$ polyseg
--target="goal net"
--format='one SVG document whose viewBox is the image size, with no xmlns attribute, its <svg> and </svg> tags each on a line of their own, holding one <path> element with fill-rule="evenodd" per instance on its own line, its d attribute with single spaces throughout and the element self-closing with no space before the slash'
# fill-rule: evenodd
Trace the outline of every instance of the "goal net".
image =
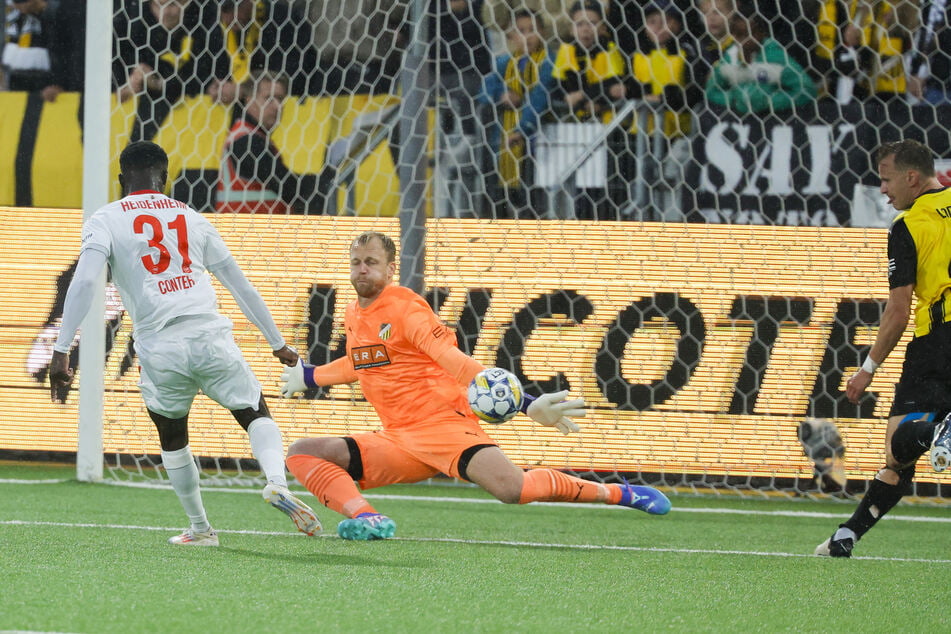
<svg viewBox="0 0 951 634">
<path fill-rule="evenodd" d="M 859 492 L 881 464 L 885 425 L 909 330 L 857 406 L 845 400 L 844 384 L 869 352 L 887 299 L 886 229 L 894 213 L 879 193 L 874 151 L 883 142 L 911 137 L 926 142 L 938 156 L 939 178 L 951 182 L 950 110 L 940 90 L 946 18 L 909 3 L 817 3 L 814 15 L 802 3 L 709 1 L 646 3 L 480 0 L 224 1 L 153 0 L 118 4 L 115 18 L 109 143 L 111 183 L 118 172 L 118 154 L 130 140 L 153 140 L 169 152 L 169 194 L 207 214 L 271 309 L 285 337 L 309 363 L 323 364 L 344 354 L 343 311 L 355 295 L 348 281 L 347 245 L 362 230 L 384 231 L 401 246 L 399 279 L 422 294 L 456 334 L 460 348 L 486 365 L 510 368 L 533 395 L 566 388 L 589 403 L 581 433 L 565 436 L 522 417 L 487 430 L 520 467 L 548 466 L 603 480 L 649 483 L 673 492 L 836 494 Z M 74 452 L 76 397 L 52 406 L 42 385 L 80 235 L 81 211 L 43 209 L 49 232 L 36 244 L 22 221 L 24 210 L 3 210 L 3 243 L 18 247 L 1 265 L 4 314 L 15 345 L 4 348 L 5 408 L 35 408 L 37 429 L 0 429 L 0 450 Z M 107 297 L 104 366 L 79 370 L 104 376 L 103 440 L 107 478 L 163 479 L 157 435 L 139 397 L 130 321 L 111 288 Z M 277 394 L 281 367 L 226 290 L 218 287 L 219 299 L 287 442 L 303 437 L 348 435 L 378 428 L 379 422 L 356 386 L 340 386 L 285 401 Z M 228 412 L 200 394 L 189 418 L 190 444 L 210 482 L 248 482 L 259 478 L 245 434 Z M 920 467 L 916 495 L 940 499 L 949 479 Z M 53 107 L 72 109 L 58 120 L 66 139 L 76 135 L 78 98 Z M 33 177 L 35 205 L 60 186 L 52 173 Z M 754 40 L 751 63 L 738 63 L 743 38 Z M 36 150 L 55 146 L 55 131 Z"/>
</svg>

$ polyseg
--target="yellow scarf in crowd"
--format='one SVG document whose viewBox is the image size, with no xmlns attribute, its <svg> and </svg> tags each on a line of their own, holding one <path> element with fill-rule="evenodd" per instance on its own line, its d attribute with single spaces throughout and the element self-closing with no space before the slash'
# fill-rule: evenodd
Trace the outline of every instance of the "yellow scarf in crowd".
<svg viewBox="0 0 951 634">
<path fill-rule="evenodd" d="M 501 184 L 506 187 L 518 186 L 520 179 L 520 164 L 525 154 L 525 145 L 510 146 L 505 141 L 510 133 L 517 130 L 522 110 L 518 109 L 507 109 L 502 112 L 502 125 L 500 154 L 498 167 Z M 506 67 L 504 81 L 507 90 L 519 96 L 524 106 L 530 92 L 539 82 L 539 69 L 547 56 L 547 50 L 543 48 L 527 57 L 512 57 Z"/>
<path fill-rule="evenodd" d="M 260 36 L 260 23 L 264 16 L 265 6 L 261 3 L 257 3 L 255 7 L 255 20 L 242 31 L 237 32 L 224 23 L 221 25 L 225 35 L 226 47 L 231 63 L 231 77 L 234 82 L 240 83 L 247 79 L 250 73 L 250 60 L 257 47 Z"/>
<path fill-rule="evenodd" d="M 170 49 L 161 54 L 159 59 L 172 65 L 176 70 L 180 70 L 182 66 L 188 63 L 192 57 L 193 40 L 191 35 L 185 35 L 182 39 L 177 53 Z"/>
</svg>

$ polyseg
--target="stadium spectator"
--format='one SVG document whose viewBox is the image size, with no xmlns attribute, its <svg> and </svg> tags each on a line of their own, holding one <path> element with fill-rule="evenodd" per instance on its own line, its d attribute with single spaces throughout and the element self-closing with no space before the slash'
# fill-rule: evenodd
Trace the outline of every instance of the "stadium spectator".
<svg viewBox="0 0 951 634">
<path fill-rule="evenodd" d="M 624 97 L 623 74 L 626 68 L 623 57 L 616 45 L 609 37 L 600 3 L 592 0 L 574 3 L 570 10 L 574 37 L 573 41 L 561 44 L 558 50 L 553 74 L 558 82 L 558 96 L 579 121 L 595 118 L 610 119 L 614 105 L 614 101 Z"/>
<path fill-rule="evenodd" d="M 53 102 L 61 92 L 82 92 L 84 88 L 85 62 L 86 0 L 60 0 L 54 16 L 53 33 L 50 45 L 52 83 L 42 90 L 45 101 Z M 81 123 L 83 117 L 80 111 L 79 119 Z"/>
<path fill-rule="evenodd" d="M 537 218 L 544 206 L 539 193 L 533 185 L 534 177 L 533 151 L 534 139 L 541 120 L 548 112 L 555 83 L 552 76 L 553 59 L 543 38 L 546 25 L 542 16 L 528 10 L 520 10 L 515 13 L 507 34 L 511 52 L 496 59 L 495 71 L 486 76 L 484 90 L 481 100 L 492 109 L 495 115 L 489 130 L 489 142 L 498 154 L 497 173 L 501 199 L 494 215 L 499 217 Z"/>
<path fill-rule="evenodd" d="M 884 102 L 907 98 L 907 71 L 904 57 L 912 52 L 912 35 L 917 24 L 917 7 L 907 0 L 900 0 L 896 2 L 879 2 L 874 6 L 874 10 L 866 13 L 870 16 L 863 29 L 863 43 L 873 50 L 874 56 L 874 65 L 869 87 L 871 98 Z"/>
<path fill-rule="evenodd" d="M 146 0 L 127 3 L 116 14 L 114 25 L 118 54 L 113 60 L 113 79 L 118 88 L 117 96 L 121 103 L 138 96 L 136 117 L 130 137 L 131 142 L 152 139 L 173 107 L 182 97 L 201 94 L 207 81 L 209 68 L 202 66 L 204 39 L 199 23 L 200 14 L 198 4 L 187 0 Z"/>
<path fill-rule="evenodd" d="M 654 0 L 607 0 L 605 4 L 607 9 L 606 21 L 613 39 L 624 55 L 629 58 L 637 52 L 651 47 L 650 40 L 645 28 L 645 10 L 654 4 Z M 703 27 L 692 7 L 692 0 L 665 0 L 680 16 L 685 34 L 691 39 Z M 688 43 L 695 46 L 697 42 L 693 41 Z"/>
<path fill-rule="evenodd" d="M 208 32 L 207 54 L 210 58 L 212 78 L 208 93 L 217 101 L 228 105 L 238 99 L 238 87 L 255 70 L 266 70 L 285 74 L 289 79 L 288 90 L 290 95 L 301 96 L 315 94 L 322 83 L 319 73 L 316 50 L 312 44 L 312 26 L 302 13 L 283 2 L 271 0 L 222 0 L 210 3 L 203 21 Z"/>
<path fill-rule="evenodd" d="M 751 113 L 765 114 L 782 112 L 815 101 L 817 94 L 815 84 L 800 64 L 793 60 L 779 42 L 769 36 L 768 26 L 752 2 L 744 2 L 731 17 L 729 27 L 734 43 L 725 51 L 721 60 L 714 65 L 712 73 L 706 84 L 706 95 L 709 103 L 728 108 L 740 114 Z"/>
<path fill-rule="evenodd" d="M 641 100 L 651 107 L 652 114 L 648 119 L 648 129 L 631 128 L 632 132 L 648 134 L 662 133 L 666 144 L 663 155 L 652 157 L 658 162 L 660 173 L 653 178 L 652 197 L 653 216 L 670 221 L 684 221 L 676 189 L 684 179 L 684 167 L 690 155 L 689 135 L 692 117 L 690 109 L 703 100 L 703 89 L 695 79 L 697 73 L 702 72 L 703 61 L 687 38 L 682 37 L 684 14 L 671 3 L 666 1 L 655 1 L 644 8 L 645 46 L 633 55 L 630 63 L 631 73 L 625 82 L 626 98 Z M 647 210 L 635 210 L 643 215 Z"/>
<path fill-rule="evenodd" d="M 354 481 L 364 490 L 401 482 L 417 482 L 441 473 L 475 483 L 503 502 L 524 504 L 534 501 L 595 502 L 625 506 L 656 514 L 667 514 L 671 504 L 663 494 L 650 487 L 601 483 L 582 480 L 551 469 L 534 469 L 524 472 L 514 465 L 482 428 L 468 405 L 466 387 L 483 366 L 459 350 L 454 332 L 445 326 L 425 301 L 409 289 L 392 284 L 396 268 L 396 247 L 389 237 L 373 231 L 360 234 L 350 245 L 350 280 L 358 296 L 345 311 L 347 356 L 317 367 L 300 363 L 284 370 L 282 393 L 286 396 L 320 386 L 359 382 L 363 394 L 380 418 L 383 430 L 342 437 L 303 438 L 294 442 L 288 450 L 287 467 L 323 504 L 347 517 L 338 526 L 338 534 L 345 539 L 363 540 L 393 537 L 397 525 L 379 512 L 362 496 Z M 526 399 L 523 409 L 534 422 L 568 433 L 579 429 L 571 418 L 585 415 L 583 399 L 565 400 L 567 390 Z"/>
<path fill-rule="evenodd" d="M 863 364 L 847 382 L 846 395 L 850 402 L 857 404 L 872 380 L 874 372 L 888 357 L 905 332 L 910 314 L 914 310 L 914 337 L 908 345 L 885 432 L 885 466 L 875 475 L 853 515 L 816 549 L 815 554 L 836 557 L 850 557 L 856 543 L 910 491 L 918 459 L 930 448 L 930 461 L 935 471 L 944 471 L 951 463 L 951 392 L 947 389 L 951 379 L 951 296 L 947 291 L 951 286 L 948 262 L 951 257 L 951 242 L 947 241 L 946 211 L 951 205 L 951 189 L 943 187 L 936 177 L 932 150 L 920 143 L 906 140 L 886 144 L 879 149 L 876 157 L 882 192 L 899 214 L 892 223 L 888 236 L 888 273 L 889 294 L 875 340 Z M 913 296 L 917 298 L 917 305 L 912 309 Z"/>
<path fill-rule="evenodd" d="M 607 3 L 605 20 L 612 38 L 620 50 L 626 57 L 630 57 L 645 46 L 646 42 L 645 36 L 642 30 L 644 19 L 643 13 L 644 5 L 648 4 L 649 0 L 611 0 Z"/>
<path fill-rule="evenodd" d="M 437 214 L 441 216 L 471 217 L 489 215 L 484 194 L 485 139 L 477 102 L 482 90 L 484 78 L 492 69 L 492 55 L 488 45 L 488 37 L 483 18 L 485 0 L 431 0 L 429 25 L 433 43 L 429 52 L 437 90 L 437 112 L 441 132 L 439 168 L 443 169 L 446 182 L 451 183 L 446 196 L 437 197 Z"/>
<path fill-rule="evenodd" d="M 42 91 L 53 83 L 50 49 L 52 45 L 53 11 L 46 0 L 7 0 L 4 47 L 0 59 L 7 90 L 28 92 Z"/>
<path fill-rule="evenodd" d="M 217 182 L 215 209 L 219 212 L 242 213 L 322 213 L 324 199 L 318 190 L 318 176 L 311 174 L 300 175 L 290 171 L 276 146 L 271 139 L 271 134 L 280 122 L 283 102 L 287 95 L 288 80 L 283 75 L 261 70 L 252 71 L 239 88 L 239 102 L 235 104 L 233 121 L 222 151 L 222 159 Z"/>
<path fill-rule="evenodd" d="M 844 105 L 855 99 L 864 100 L 868 95 L 868 80 L 874 61 L 874 51 L 863 43 L 862 29 L 858 25 L 866 21 L 864 17 L 870 10 L 867 4 L 849 4 L 843 1 L 831 1 L 815 5 L 815 17 L 817 40 L 813 55 L 813 63 L 824 84 L 821 90 Z"/>
<path fill-rule="evenodd" d="M 908 74 L 908 91 L 914 98 L 934 104 L 948 103 L 951 84 L 951 33 L 949 26 L 949 10 L 947 0 L 934 0 L 922 4 L 920 13 L 921 24 L 914 37 L 913 52 L 911 56 Z"/>
<path fill-rule="evenodd" d="M 698 48 L 703 64 L 696 72 L 696 81 L 704 83 L 708 80 L 714 65 L 722 57 L 725 50 L 733 44 L 733 39 L 729 31 L 729 22 L 735 9 L 735 0 L 699 0 L 697 4 L 698 9 L 703 16 L 704 32 L 700 38 Z"/>
<path fill-rule="evenodd" d="M 168 158 L 163 149 L 150 142 L 131 143 L 120 155 L 120 181 L 124 198 L 102 207 L 85 222 L 79 260 L 66 297 L 61 327 L 49 367 L 52 400 L 73 378 L 68 355 L 78 327 L 92 305 L 95 285 L 107 263 L 133 323 L 133 333 L 140 366 L 140 389 L 149 414 L 157 429 L 165 471 L 190 521 L 190 527 L 168 541 L 177 545 L 218 546 L 218 537 L 208 521 L 201 498 L 198 469 L 190 449 L 187 422 L 192 403 L 199 390 L 228 409 L 248 434 L 252 450 L 268 481 L 262 493 L 267 501 L 290 516 L 301 531 L 311 534 L 321 529 L 316 514 L 287 490 L 281 432 L 269 413 L 260 385 L 234 341 L 231 321 L 218 312 L 216 296 L 206 271 L 210 271 L 228 289 L 247 318 L 259 328 L 279 361 L 292 365 L 298 362 L 298 353 L 287 346 L 262 298 L 244 275 L 215 228 L 206 219 L 185 204 L 162 195 L 167 180 Z"/>
<path fill-rule="evenodd" d="M 626 96 L 623 81 L 626 65 L 623 55 L 608 35 L 602 6 L 598 1 L 588 0 L 574 3 L 569 11 L 573 26 L 573 40 L 562 44 L 558 50 L 553 71 L 557 84 L 552 105 L 565 112 L 568 120 L 580 122 L 599 121 L 607 123 L 613 118 L 615 101 Z M 582 219 L 615 220 L 619 218 L 619 208 L 609 199 L 606 186 L 580 188 L 575 197 L 575 218 Z M 627 147 L 626 132 L 622 130 L 610 140 L 613 148 L 623 148 L 612 156 L 613 165 L 608 167 L 608 171 L 616 175 L 621 173 L 620 158 Z"/>
<path fill-rule="evenodd" d="M 307 3 L 309 17 L 314 26 L 314 42 L 317 43 L 320 67 L 325 69 L 322 78 L 323 86 L 314 88 L 311 92 L 322 92 L 333 95 L 342 94 L 394 94 L 398 92 L 404 52 L 410 38 L 409 25 L 406 19 L 408 8 L 405 3 L 381 3 L 377 0 L 362 0 L 347 2 L 335 0 L 312 0 Z"/>
<path fill-rule="evenodd" d="M 813 63 L 817 35 L 815 18 L 807 14 L 814 3 L 826 0 L 802 0 L 798 2 L 790 2 L 786 0 L 738 0 L 738 2 L 746 2 L 763 20 L 768 36 L 782 44 L 784 49 L 791 59 L 798 63 L 815 81 L 819 79 L 818 73 L 814 77 L 815 69 Z M 855 0 L 860 3 L 865 0 Z"/>
<path fill-rule="evenodd" d="M 483 77 L 492 70 L 492 57 L 482 16 L 484 0 L 433 0 L 431 23 L 434 43 L 431 50 L 431 56 L 434 61 L 440 88 L 444 91 L 446 100 L 452 104 L 453 112 L 443 111 L 441 122 L 445 132 L 453 130 L 452 116 L 457 117 L 462 134 L 474 136 L 479 128 L 474 102 L 482 90 Z"/>
</svg>

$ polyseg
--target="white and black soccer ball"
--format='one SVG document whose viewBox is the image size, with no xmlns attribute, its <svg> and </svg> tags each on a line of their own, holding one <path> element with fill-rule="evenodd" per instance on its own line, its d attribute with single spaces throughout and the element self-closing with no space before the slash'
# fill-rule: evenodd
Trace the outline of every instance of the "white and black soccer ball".
<svg viewBox="0 0 951 634">
<path fill-rule="evenodd" d="M 523 388 L 518 378 L 510 372 L 502 368 L 492 367 L 479 372 L 470 383 L 468 390 L 468 398 L 471 409 L 481 420 L 494 424 L 501 424 L 511 419 L 519 412 L 523 402 Z"/>
</svg>

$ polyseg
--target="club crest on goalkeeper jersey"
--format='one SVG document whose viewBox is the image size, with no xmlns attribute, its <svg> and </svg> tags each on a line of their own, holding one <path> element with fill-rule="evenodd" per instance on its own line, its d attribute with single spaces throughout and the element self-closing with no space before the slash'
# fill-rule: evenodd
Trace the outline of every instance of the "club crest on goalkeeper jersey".
<svg viewBox="0 0 951 634">
<path fill-rule="evenodd" d="M 457 346 L 455 333 L 443 324 L 422 297 L 405 287 L 390 285 L 366 308 L 360 308 L 356 300 L 347 306 L 345 317 L 347 353 L 366 399 L 375 409 L 386 429 L 409 425 L 432 414 L 455 410 L 469 412 L 465 389 L 434 360 L 449 348 Z"/>
<path fill-rule="evenodd" d="M 232 256 L 217 230 L 200 214 L 185 204 L 155 191 L 139 191 L 102 207 L 85 222 L 81 250 L 92 249 L 102 252 L 107 257 L 113 280 L 132 319 L 136 339 L 158 330 L 174 318 L 188 315 L 217 314 L 217 299 L 207 271 L 229 261 Z"/>
</svg>

